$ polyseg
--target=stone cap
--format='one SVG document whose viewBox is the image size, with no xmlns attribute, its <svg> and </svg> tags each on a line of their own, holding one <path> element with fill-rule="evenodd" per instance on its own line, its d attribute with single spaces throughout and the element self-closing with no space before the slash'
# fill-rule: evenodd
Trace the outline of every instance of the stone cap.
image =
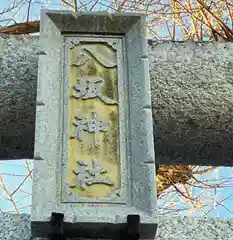
<svg viewBox="0 0 233 240">
<path fill-rule="evenodd" d="M 126 34 L 132 27 L 135 24 L 140 20 L 145 21 L 146 15 L 141 13 L 129 13 L 131 12 L 123 13 L 119 13 L 97 12 L 75 12 L 68 10 L 51 10 L 43 9 L 41 11 L 41 15 L 46 14 L 53 22 L 59 30 L 63 33 L 69 32 L 70 33 L 83 33 L 81 34 L 89 33 L 91 34 L 96 33 L 103 34 L 122 35 Z"/>
</svg>

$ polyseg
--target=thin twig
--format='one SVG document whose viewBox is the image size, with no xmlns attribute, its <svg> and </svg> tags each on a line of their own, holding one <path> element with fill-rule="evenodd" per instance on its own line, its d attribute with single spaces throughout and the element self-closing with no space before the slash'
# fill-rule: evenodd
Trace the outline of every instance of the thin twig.
<svg viewBox="0 0 233 240">
<path fill-rule="evenodd" d="M 31 0 L 29 0 L 28 4 L 27 13 L 27 20 L 25 21 L 29 22 L 30 16 L 31 2 Z"/>
</svg>

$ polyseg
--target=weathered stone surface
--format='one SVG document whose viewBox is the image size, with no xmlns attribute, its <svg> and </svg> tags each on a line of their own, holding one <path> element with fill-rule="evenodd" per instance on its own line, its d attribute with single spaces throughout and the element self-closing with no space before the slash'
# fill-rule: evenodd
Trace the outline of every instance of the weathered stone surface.
<svg viewBox="0 0 233 240">
<path fill-rule="evenodd" d="M 158 228 L 156 238 L 156 240 L 169 240 L 167 239 L 176 240 L 209 240 L 218 239 L 216 240 L 224 239 L 228 240 L 232 239 L 233 225 L 233 220 L 231 219 L 204 218 L 192 218 L 176 216 L 164 217 L 158 217 Z M 30 216 L 26 215 L 0 214 L 0 240 L 31 240 L 30 225 Z M 36 240 L 43 240 L 41 239 L 33 239 Z"/>
<path fill-rule="evenodd" d="M 20 36 L 18 37 L 13 37 L 7 38 L 0 37 L 0 41 L 2 42 L 2 46 L 3 54 L 0 54 L 3 58 L 0 62 L 0 140 L 0 159 L 6 159 L 33 158 L 35 124 L 36 98 L 36 94 L 38 59 L 37 55 L 38 49 L 37 42 L 38 44 L 38 37 L 26 37 Z"/>
<path fill-rule="evenodd" d="M 196 43 L 188 42 L 184 43 L 162 42 L 157 42 L 150 48 L 152 101 L 154 112 L 154 120 L 157 125 L 156 152 L 158 163 L 174 163 L 183 162 L 185 157 L 188 163 L 210 165 L 230 165 L 232 161 L 233 132 L 232 113 L 233 102 L 232 98 L 233 88 L 233 53 L 233 43 Z M 25 158 L 33 158 L 33 139 L 37 66 L 37 47 L 38 37 L 18 36 L 20 37 L 6 37 L 4 51 L 1 69 L 0 74 L 0 134 L 1 140 L 0 159 Z"/>
<path fill-rule="evenodd" d="M 191 42 L 181 43 L 176 43 L 164 42 L 162 43 L 154 43 L 151 53 L 151 77 L 152 99 L 155 116 L 154 120 L 157 126 L 156 135 L 156 161 L 159 163 L 164 163 L 179 162 L 187 161 L 187 163 L 206 165 L 233 165 L 233 117 L 233 102 L 232 98 L 233 90 L 233 43 L 195 43 Z"/>
<path fill-rule="evenodd" d="M 62 14 L 53 22 L 53 16 L 59 16 L 59 11 L 46 11 L 41 15 L 40 50 L 47 54 L 40 55 L 39 60 L 37 102 L 41 101 L 43 105 L 37 106 L 36 117 L 35 154 L 43 160 L 34 162 L 32 205 L 32 233 L 34 237 L 43 237 L 48 235 L 49 220 L 52 212 L 64 212 L 65 230 L 72 230 L 72 235 L 76 237 L 99 237 L 112 238 L 119 234 L 128 215 L 135 214 L 140 215 L 141 233 L 141 239 L 154 238 L 157 224 L 156 213 L 155 161 L 153 143 L 153 130 L 149 78 L 149 61 L 141 56 L 148 56 L 147 40 L 143 34 L 145 23 L 145 18 L 122 13 L 121 17 L 134 20 L 133 27 L 127 26 L 128 20 L 122 23 L 126 35 L 118 39 L 101 37 L 95 38 L 81 36 L 77 39 L 70 37 L 63 38 L 61 29 L 54 26 L 62 23 Z M 81 84 L 85 83 L 84 78 L 93 83 L 90 79 L 97 72 L 95 76 L 104 78 L 104 87 L 111 85 L 111 78 L 106 73 L 110 70 L 109 63 L 110 58 L 105 55 L 106 61 L 97 60 L 100 55 L 97 50 L 104 46 L 108 49 L 111 45 L 117 52 L 117 56 L 112 58 L 113 68 L 116 64 L 118 82 L 116 93 L 120 93 L 116 99 L 120 119 L 115 123 L 119 130 L 114 134 L 119 135 L 119 155 L 124 156 L 119 160 L 106 158 L 107 152 L 101 155 L 101 151 L 110 141 L 117 145 L 117 141 L 111 140 L 111 132 L 108 128 L 106 134 L 101 133 L 100 148 L 95 147 L 96 142 L 84 137 L 87 133 L 93 136 L 100 128 L 90 117 L 94 110 L 101 118 L 100 127 L 104 118 L 109 125 L 114 112 L 112 107 L 109 111 L 97 96 L 86 99 L 78 99 L 70 98 L 70 92 L 77 83 L 77 77 Z M 105 165 L 104 169 L 110 172 L 105 174 L 112 182 L 114 186 L 107 186 L 107 192 L 104 184 L 95 184 L 89 187 L 88 180 L 93 180 L 94 171 L 87 169 L 93 159 L 98 159 L 102 166 L 96 166 L 97 172 Z M 87 118 L 88 128 L 83 120 L 77 128 L 83 131 L 83 139 L 69 140 L 73 133 L 70 123 L 74 120 L 76 113 L 79 118 Z M 81 27 L 88 29 L 94 14 L 86 13 L 87 17 L 86 25 Z M 77 177 L 77 184 L 68 179 L 68 175 L 80 171 Z M 121 166 L 118 180 L 114 178 L 114 174 L 118 171 L 114 166 L 114 160 Z M 77 168 L 73 165 L 79 161 L 86 161 L 87 164 Z M 81 56 L 86 56 L 84 63 L 81 68 L 79 65 L 84 60 Z M 61 51 L 65 40 L 65 54 Z M 96 45 L 96 41 L 107 45 Z M 79 67 L 68 67 L 74 63 Z M 81 187 L 79 186 L 81 177 L 83 177 Z M 94 17 L 98 23 L 99 16 Z M 104 174 L 98 177 L 105 178 Z M 107 92 L 114 93 L 112 89 Z M 69 11 L 67 15 L 73 13 Z M 82 189 L 83 185 L 87 189 Z"/>
</svg>

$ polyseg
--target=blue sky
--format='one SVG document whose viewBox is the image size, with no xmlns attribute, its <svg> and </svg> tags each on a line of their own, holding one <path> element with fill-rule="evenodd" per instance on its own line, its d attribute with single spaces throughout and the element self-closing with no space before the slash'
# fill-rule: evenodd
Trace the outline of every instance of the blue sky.
<svg viewBox="0 0 233 240">
<path fill-rule="evenodd" d="M 0 209 L 7 212 L 11 211 L 15 212 L 15 210 L 14 206 L 10 200 L 6 200 L 5 198 L 9 198 L 9 195 L 15 192 L 12 197 L 16 204 L 16 205 L 20 212 L 30 212 L 31 196 L 32 185 L 32 181 L 29 176 L 24 183 L 25 175 L 26 177 L 29 173 L 28 169 L 26 168 L 26 164 L 25 160 L 18 160 L 16 161 L 0 161 Z M 32 159 L 28 161 L 29 169 L 32 169 L 33 165 Z M 5 184 L 7 190 L 8 190 L 9 194 L 7 194 L 4 190 L 4 186 L 1 185 Z M 18 187 L 22 183 L 23 183 L 19 190 L 17 191 L 16 191 Z"/>
<path fill-rule="evenodd" d="M 208 207 L 200 211 L 195 211 L 195 216 L 203 216 L 209 209 L 213 208 L 213 210 L 207 214 L 208 216 L 225 217 L 233 218 L 233 214 L 229 211 L 233 211 L 232 204 L 233 206 L 232 188 L 231 186 L 220 189 L 212 190 L 194 189 L 193 195 L 203 194 L 203 199 L 207 199 L 209 197 L 213 197 L 216 199 L 208 203 Z M 6 184 L 9 191 L 13 192 L 23 180 L 28 173 L 28 170 L 25 166 L 25 160 L 18 161 L 0 161 L 0 175 Z M 30 207 L 24 207 L 30 205 L 31 201 L 31 196 L 32 180 L 27 180 L 22 186 L 22 191 L 17 191 L 14 195 L 18 208 L 23 207 L 21 212 L 30 212 Z M 170 211 L 161 209 L 180 209 L 188 206 L 186 203 L 182 202 L 178 196 L 173 197 L 173 193 L 168 193 L 167 198 L 159 199 L 158 201 L 161 213 L 166 213 Z M 216 179 L 219 179 L 223 178 L 228 181 L 228 185 L 233 184 L 232 168 L 227 168 L 221 167 L 216 171 L 203 175 L 204 180 L 212 180 L 216 182 Z M 46 7 L 54 9 L 59 9 L 59 1 L 52 1 L 47 0 L 45 4 L 40 6 L 37 4 L 32 4 L 31 9 L 30 20 L 39 19 L 40 11 L 40 7 Z M 28 4 L 23 4 L 19 11 L 14 11 L 3 16 L 0 15 L 0 20 L 8 18 L 8 19 L 13 18 L 18 22 L 26 20 Z M 4 190 L 0 178 L 0 209 L 7 211 L 14 211 L 14 207 L 10 201 L 3 198 L 4 197 L 8 197 Z M 9 0 L 1 0 L 0 5 L 0 11 L 9 6 Z M 188 210 L 181 213 L 188 215 L 192 215 L 192 211 Z M 173 202 L 176 204 L 173 208 L 169 207 L 169 203 Z M 30 170 L 32 168 L 32 161 L 28 160 Z M 222 203 L 223 205 L 218 205 L 224 198 L 229 198 Z M 12 176 L 14 175 L 21 175 L 19 176 Z"/>
<path fill-rule="evenodd" d="M 216 192 L 214 189 L 208 190 L 203 191 L 203 189 L 195 188 L 192 195 L 196 196 L 201 193 L 204 195 L 200 198 L 203 204 L 208 204 L 205 208 L 199 211 L 195 210 L 194 213 L 191 210 L 191 205 L 184 201 L 184 199 L 174 195 L 171 188 L 166 192 L 172 192 L 167 194 L 164 198 L 158 200 L 160 214 L 168 214 L 169 212 L 174 213 L 174 209 L 188 209 L 178 213 L 190 216 L 203 216 L 209 211 L 207 210 L 214 209 L 207 214 L 210 216 L 225 218 L 232 218 L 233 214 L 228 210 L 233 211 L 232 207 L 233 199 L 231 195 L 233 192 L 231 186 L 220 189 L 216 189 Z M 20 184 L 28 174 L 29 172 L 25 164 L 25 160 L 20 160 L 16 161 L 0 161 L 0 172 L 8 191 L 11 193 L 15 191 Z M 32 181 L 29 177 L 22 186 L 19 191 L 15 192 L 14 198 L 20 211 L 20 212 L 29 213 L 30 211 L 31 197 Z M 227 185 L 233 185 L 232 168 L 219 167 L 216 171 L 203 175 L 203 180 L 211 180 L 213 183 L 227 181 Z M 14 207 L 11 201 L 4 199 L 0 197 L 0 208 L 4 211 L 14 211 Z M 1 187 L 1 179 L 0 182 L 0 196 L 10 197 L 4 192 L 5 191 Z M 32 160 L 28 160 L 29 169 L 32 169 L 33 165 Z M 215 197 L 215 204 L 213 200 L 208 202 L 207 197 Z M 229 197 L 229 199 L 225 200 L 222 204 L 218 206 L 218 201 L 219 203 L 224 199 Z M 170 205 L 171 201 L 176 204 L 171 209 Z M 216 180 L 217 179 L 224 179 L 222 180 Z M 207 182 L 210 184 L 211 182 Z"/>
</svg>

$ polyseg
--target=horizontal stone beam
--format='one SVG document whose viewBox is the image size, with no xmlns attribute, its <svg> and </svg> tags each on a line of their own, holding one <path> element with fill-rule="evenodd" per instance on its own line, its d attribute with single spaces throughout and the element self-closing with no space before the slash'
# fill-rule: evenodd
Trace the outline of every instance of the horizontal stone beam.
<svg viewBox="0 0 233 240">
<path fill-rule="evenodd" d="M 182 163 L 197 165 L 233 166 L 233 60 L 233 43 L 200 43 L 188 42 L 178 43 L 164 42 L 162 43 L 155 43 L 151 50 L 151 78 L 152 100 L 154 111 L 154 121 L 157 127 L 155 135 L 156 139 L 155 147 L 157 163 L 167 164 Z"/>
<path fill-rule="evenodd" d="M 152 98 L 155 128 L 155 141 L 156 163 L 161 164 L 174 164 L 178 163 L 200 165 L 215 165 L 228 166 L 233 165 L 233 92 L 233 43 L 205 43 L 183 42 L 155 42 L 149 41 L 150 47 L 150 67 Z M 38 63 L 38 36 L 1 37 L 0 50 L 0 159 L 4 160 L 11 159 L 33 158 L 36 99 L 36 84 Z"/>
<path fill-rule="evenodd" d="M 163 216 L 158 216 L 158 228 L 155 240 L 180 239 L 180 240 L 193 239 L 223 239 L 230 240 L 232 235 L 233 229 L 233 223 L 232 219 L 208 218 L 201 217 L 197 218 L 191 218 L 184 216 L 172 216 L 167 215 Z M 31 233 L 30 222 L 31 216 L 26 214 L 21 214 L 17 215 L 11 214 L 0 214 L 0 221 L 1 225 L 0 232 L 0 239 L 11 240 L 16 240 L 20 239 L 27 240 L 31 240 Z M 36 240 L 43 240 L 45 239 L 38 238 Z M 92 239 L 86 239 L 89 240 L 94 240 Z"/>
<path fill-rule="evenodd" d="M 38 37 L 28 37 L 18 36 L 16 37 L 0 37 L 0 159 L 12 159 L 33 158 L 34 146 L 35 117 L 36 107 L 37 72 L 38 66 L 38 58 L 37 54 L 38 50 Z"/>
</svg>

